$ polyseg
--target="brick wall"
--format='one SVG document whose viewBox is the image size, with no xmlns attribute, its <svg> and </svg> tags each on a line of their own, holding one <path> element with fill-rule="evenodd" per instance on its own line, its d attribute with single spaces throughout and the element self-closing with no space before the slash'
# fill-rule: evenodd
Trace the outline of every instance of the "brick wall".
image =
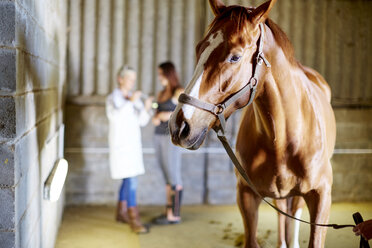
<svg viewBox="0 0 372 248">
<path fill-rule="evenodd" d="M 43 185 L 57 159 L 61 156 L 60 137 L 60 129 L 63 125 L 63 90 L 65 86 L 66 28 L 66 21 L 67 7 L 63 1 L 51 0 L 29 1 L 24 0 L 10 1 L 1 0 L 0 5 L 0 241 L 1 247 L 53 247 L 61 216 L 64 201 L 63 196 L 58 202 L 53 203 L 43 200 Z"/>
</svg>

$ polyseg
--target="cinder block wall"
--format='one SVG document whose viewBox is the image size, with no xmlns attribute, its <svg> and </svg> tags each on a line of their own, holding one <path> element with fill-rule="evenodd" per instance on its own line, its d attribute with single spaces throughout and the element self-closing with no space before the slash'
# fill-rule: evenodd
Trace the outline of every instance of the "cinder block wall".
<svg viewBox="0 0 372 248">
<path fill-rule="evenodd" d="M 25 0 L 9 1 L 0 0 L 0 7 L 0 244 L 1 248 L 22 247 L 53 247 L 60 221 L 64 202 L 64 196 L 58 202 L 53 203 L 43 200 L 43 189 L 44 183 L 58 157 L 61 156 L 59 142 L 62 138 L 59 131 L 63 123 L 63 112 L 62 108 L 64 88 L 66 84 L 65 74 L 66 40 L 66 19 L 67 9 L 64 1 L 50 0 L 29 1 Z"/>
</svg>

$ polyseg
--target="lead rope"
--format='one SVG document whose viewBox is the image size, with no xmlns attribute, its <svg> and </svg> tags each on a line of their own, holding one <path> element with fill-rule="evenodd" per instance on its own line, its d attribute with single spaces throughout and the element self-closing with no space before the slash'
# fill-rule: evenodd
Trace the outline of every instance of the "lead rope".
<svg viewBox="0 0 372 248">
<path fill-rule="evenodd" d="M 260 197 L 270 206 L 278 212 L 290 218 L 309 225 L 325 227 L 331 227 L 334 229 L 339 229 L 349 227 L 355 227 L 355 225 L 347 224 L 348 225 L 328 224 L 320 224 L 307 221 L 294 217 L 279 209 L 263 197 L 257 190 L 244 170 L 228 142 L 225 135 L 226 121 L 223 113 L 225 109 L 250 90 L 250 98 L 246 106 L 250 105 L 253 101 L 258 83 L 258 70 L 263 63 L 268 67 L 272 67 L 265 57 L 263 52 L 264 34 L 264 27 L 262 23 L 260 25 L 261 35 L 260 35 L 256 60 L 256 64 L 253 75 L 248 84 L 223 103 L 216 105 L 202 101 L 194 97 L 182 93 L 179 98 L 179 102 L 190 105 L 209 112 L 217 116 L 220 122 L 220 126 L 214 130 L 229 156 L 239 173 L 247 183 L 251 190 Z"/>
</svg>

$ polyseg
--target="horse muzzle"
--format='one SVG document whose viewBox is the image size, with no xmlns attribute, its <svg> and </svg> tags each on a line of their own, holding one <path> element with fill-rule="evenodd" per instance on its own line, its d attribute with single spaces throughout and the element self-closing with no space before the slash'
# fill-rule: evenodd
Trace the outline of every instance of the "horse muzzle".
<svg viewBox="0 0 372 248">
<path fill-rule="evenodd" d="M 199 127 L 197 128 L 192 125 L 189 120 L 185 119 L 181 109 L 181 111 L 173 113 L 171 118 L 169 122 L 169 128 L 171 137 L 173 144 L 177 145 L 184 148 L 191 150 L 195 150 L 199 148 L 202 144 L 205 139 L 206 135 L 208 131 L 208 127 Z"/>
</svg>

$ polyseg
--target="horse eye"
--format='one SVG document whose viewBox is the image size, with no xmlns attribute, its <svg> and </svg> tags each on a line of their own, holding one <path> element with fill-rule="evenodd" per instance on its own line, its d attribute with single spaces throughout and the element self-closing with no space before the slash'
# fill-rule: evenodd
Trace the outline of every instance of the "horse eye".
<svg viewBox="0 0 372 248">
<path fill-rule="evenodd" d="M 233 55 L 229 58 L 229 62 L 231 63 L 235 63 L 240 62 L 238 61 L 242 58 L 241 57 L 240 55 Z"/>
</svg>

